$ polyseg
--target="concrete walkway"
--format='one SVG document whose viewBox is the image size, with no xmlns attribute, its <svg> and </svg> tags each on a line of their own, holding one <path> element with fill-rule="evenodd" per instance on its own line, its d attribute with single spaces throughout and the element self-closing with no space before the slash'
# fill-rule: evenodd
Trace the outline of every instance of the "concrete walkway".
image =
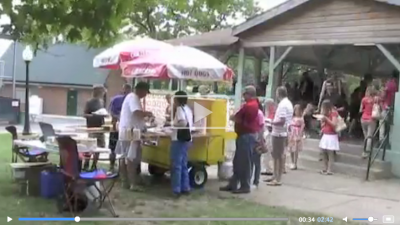
<svg viewBox="0 0 400 225">
<path fill-rule="evenodd" d="M 348 217 L 348 218 L 373 217 L 379 220 L 374 224 L 382 224 L 382 215 L 393 215 L 395 218 L 395 224 L 400 224 L 400 179 L 371 181 L 367 182 L 358 178 L 348 177 L 342 175 L 336 174 L 332 176 L 324 176 L 314 171 L 297 170 L 299 171 L 291 171 L 283 177 L 283 185 L 279 187 L 270 187 L 263 183 L 261 183 L 258 189 L 253 191 L 251 194 L 242 196 L 243 198 L 263 204 L 274 206 L 282 206 L 287 208 L 311 212 L 318 214 L 331 216 L 339 218 Z M 38 120 L 54 124 L 55 129 L 73 125 L 83 125 L 85 122 L 84 118 L 44 115 Z M 214 191 L 218 190 L 218 185 L 224 185 L 220 182 L 214 182 L 210 181 L 205 187 Z M 208 169 L 209 175 L 209 179 L 217 179 L 217 168 L 213 166 Z M 32 132 L 41 132 L 37 124 L 38 123 L 32 123 Z M 147 165 L 143 164 L 143 171 L 146 171 Z M 17 127 L 22 130 L 22 126 Z"/>
<path fill-rule="evenodd" d="M 324 176 L 312 171 L 297 170 L 299 171 L 291 171 L 283 177 L 283 185 L 279 187 L 272 187 L 265 185 L 265 183 L 260 184 L 259 188 L 243 198 L 263 204 L 274 206 L 282 206 L 287 208 L 311 212 L 323 215 L 327 215 L 339 218 L 347 217 L 349 218 L 358 218 L 373 217 L 378 219 L 377 223 L 382 223 L 382 215 L 393 215 L 395 218 L 395 224 L 400 224 L 400 180 L 386 180 L 366 182 L 357 178 L 341 176 L 342 175 Z"/>
</svg>

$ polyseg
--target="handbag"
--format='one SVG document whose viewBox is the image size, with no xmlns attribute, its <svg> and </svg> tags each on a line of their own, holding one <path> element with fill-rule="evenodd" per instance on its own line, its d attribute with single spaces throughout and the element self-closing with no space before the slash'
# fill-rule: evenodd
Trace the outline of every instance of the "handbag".
<svg viewBox="0 0 400 225">
<path fill-rule="evenodd" d="M 340 115 L 339 117 L 338 115 L 337 122 L 335 129 L 336 133 L 339 133 L 347 128 L 347 126 L 344 120 Z"/>
<path fill-rule="evenodd" d="M 270 150 L 272 146 L 270 146 L 271 142 L 270 141 L 270 132 L 266 131 L 264 133 L 260 135 L 256 143 L 255 150 L 258 154 L 262 154 L 266 153 Z"/>
<path fill-rule="evenodd" d="M 189 123 L 189 121 L 187 117 L 186 113 L 184 109 L 184 107 L 182 107 L 183 112 L 184 110 L 185 117 L 187 121 L 185 128 L 179 128 L 177 131 L 177 140 L 179 141 L 186 142 L 190 142 L 192 139 Z"/>
<path fill-rule="evenodd" d="M 376 102 L 373 106 L 372 113 L 371 115 L 373 119 L 380 119 L 381 117 L 381 110 L 379 104 L 376 104 Z"/>
</svg>

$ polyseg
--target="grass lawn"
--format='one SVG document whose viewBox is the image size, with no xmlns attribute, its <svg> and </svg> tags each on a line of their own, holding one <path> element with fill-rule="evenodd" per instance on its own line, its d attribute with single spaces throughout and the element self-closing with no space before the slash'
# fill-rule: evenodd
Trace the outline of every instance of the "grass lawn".
<svg viewBox="0 0 400 225">
<path fill-rule="evenodd" d="M 190 222 L 190 224 L 197 225 L 240 225 L 249 224 L 253 225 L 264 224 L 299 224 L 299 217 L 317 217 L 321 215 L 307 213 L 290 210 L 283 208 L 272 207 L 258 204 L 234 197 L 228 194 L 223 194 L 210 190 L 196 191 L 190 196 L 176 200 L 169 197 L 169 191 L 168 180 L 164 179 L 153 183 L 144 193 L 134 193 L 123 190 L 117 186 L 114 190 L 112 196 L 116 210 L 121 217 L 189 217 L 232 217 L 289 217 L 291 222 L 232 222 L 228 221 L 218 222 Z M 0 207 L 1 219 L 3 223 L 7 216 L 12 217 L 14 221 L 9 222 L 22 224 L 22 222 L 17 222 L 18 217 L 59 217 L 62 215 L 57 214 L 55 201 L 38 198 L 22 196 L 18 194 L 18 189 L 16 184 L 12 182 L 11 171 L 9 166 L 11 155 L 11 136 L 0 133 Z M 107 224 L 118 225 L 138 224 L 142 225 L 151 224 L 167 225 L 168 224 L 187 224 L 188 222 L 122 222 L 83 222 L 87 225 Z M 315 222 L 306 224 L 328 224 L 332 225 L 349 224 L 339 219 L 334 219 L 334 223 L 321 223 Z M 77 224 L 74 222 L 37 222 L 37 224 L 45 225 L 56 224 Z M 109 217 L 108 212 L 104 211 L 96 217 Z M 218 186 L 215 182 L 210 181 L 210 185 Z M 34 224 L 31 222 L 26 222 L 26 224 Z M 58 157 L 52 157 L 54 160 Z"/>
</svg>

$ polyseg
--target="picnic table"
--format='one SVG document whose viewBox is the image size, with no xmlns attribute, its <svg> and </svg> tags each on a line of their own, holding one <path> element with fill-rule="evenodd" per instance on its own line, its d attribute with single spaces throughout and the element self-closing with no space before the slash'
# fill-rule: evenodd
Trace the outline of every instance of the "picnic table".
<svg viewBox="0 0 400 225">
<path fill-rule="evenodd" d="M 18 146 L 24 147 L 31 148 L 44 151 L 51 153 L 59 153 L 59 150 L 57 145 L 49 145 L 40 141 L 41 140 L 14 140 L 14 144 Z M 111 153 L 110 149 L 106 148 L 97 147 L 94 150 L 86 147 L 84 145 L 78 144 L 78 152 L 83 153 Z"/>
</svg>

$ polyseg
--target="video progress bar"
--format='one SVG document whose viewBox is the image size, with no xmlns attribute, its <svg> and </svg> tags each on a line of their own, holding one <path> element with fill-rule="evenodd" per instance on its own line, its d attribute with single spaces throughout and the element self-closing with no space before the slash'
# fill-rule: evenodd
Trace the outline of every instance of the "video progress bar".
<svg viewBox="0 0 400 225">
<path fill-rule="evenodd" d="M 287 221 L 290 219 L 288 218 L 79 218 L 79 222 L 82 221 L 143 221 L 157 222 L 160 221 L 183 221 L 187 222 L 192 221 Z M 17 220 L 22 221 L 75 221 L 75 218 L 20 218 Z"/>
</svg>

